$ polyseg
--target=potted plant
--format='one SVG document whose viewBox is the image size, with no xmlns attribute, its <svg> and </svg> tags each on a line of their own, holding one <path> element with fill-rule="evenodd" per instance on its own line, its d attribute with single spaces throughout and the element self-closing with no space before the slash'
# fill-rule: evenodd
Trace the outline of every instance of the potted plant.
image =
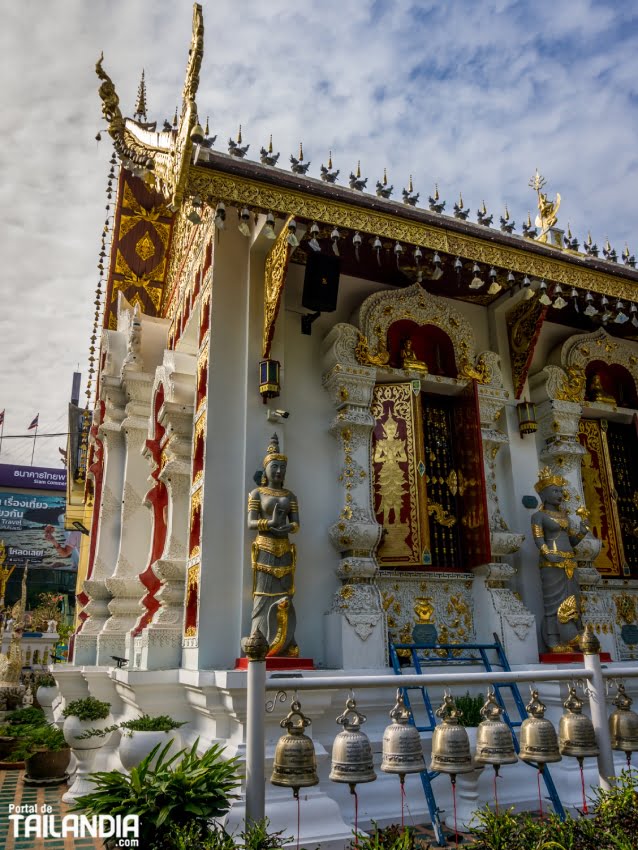
<svg viewBox="0 0 638 850">
<path fill-rule="evenodd" d="M 197 740 L 191 749 L 169 756 L 170 743 L 160 750 L 159 746 L 127 774 L 116 771 L 95 773 L 91 777 L 93 784 L 91 792 L 76 799 L 73 811 L 80 811 L 88 816 L 137 814 L 139 818 L 139 846 L 149 849 L 169 846 L 170 836 L 176 829 L 181 832 L 189 826 L 191 831 L 189 847 L 200 847 L 208 837 L 210 820 L 220 818 L 227 813 L 239 783 L 236 758 L 223 759 L 223 747 L 215 745 L 201 755 L 197 755 Z"/>
<path fill-rule="evenodd" d="M 38 703 L 42 708 L 49 722 L 53 722 L 53 704 L 59 695 L 59 691 L 56 684 L 54 676 L 49 672 L 43 672 L 38 675 L 36 679 L 36 699 Z"/>
<path fill-rule="evenodd" d="M 26 728 L 24 734 L 12 754 L 12 759 L 17 757 L 25 762 L 25 783 L 38 785 L 64 781 L 70 758 L 70 749 L 66 741 L 62 730 L 54 725 L 47 724 L 38 726 L 30 726 Z"/>
<path fill-rule="evenodd" d="M 70 702 L 63 711 L 64 720 L 63 731 L 65 739 L 73 751 L 78 763 L 73 784 L 63 797 L 63 802 L 74 802 L 76 797 L 91 790 L 92 786 L 87 777 L 90 772 L 98 750 L 106 744 L 111 734 L 112 717 L 110 713 L 110 704 L 91 696 Z M 104 734 L 86 736 L 88 730 L 102 730 Z"/>
<path fill-rule="evenodd" d="M 6 721 L 0 728 L 0 760 L 14 768 L 21 768 L 25 756 L 19 752 L 20 745 L 31 727 L 47 725 L 44 713 L 39 709 L 31 707 L 11 711 L 6 717 Z"/>
<path fill-rule="evenodd" d="M 119 749 L 119 755 L 123 766 L 129 771 L 159 746 L 161 751 L 169 741 L 173 746 L 172 753 L 179 751 L 182 746 L 182 739 L 179 729 L 184 723 L 175 720 L 167 715 L 153 716 L 143 714 L 139 717 L 119 723 L 119 728 L 123 730 L 122 738 Z"/>
</svg>

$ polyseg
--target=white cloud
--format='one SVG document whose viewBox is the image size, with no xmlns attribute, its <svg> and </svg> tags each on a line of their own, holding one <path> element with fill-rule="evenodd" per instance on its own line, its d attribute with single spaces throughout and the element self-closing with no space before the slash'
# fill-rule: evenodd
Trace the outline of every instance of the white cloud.
<svg viewBox="0 0 638 850">
<path fill-rule="evenodd" d="M 473 215 L 484 198 L 496 221 L 506 200 L 518 226 L 535 203 L 527 182 L 536 167 L 548 178 L 548 190 L 562 193 L 561 221 L 582 239 L 589 228 L 600 245 L 608 235 L 618 252 L 634 241 L 638 29 L 632 4 L 573 0 L 568 4 L 500 0 L 431 2 L 335 2 L 291 5 L 287 0 L 258 3 L 253 0 L 205 0 L 206 47 L 198 103 L 223 149 L 240 122 L 254 159 L 271 132 L 284 168 L 301 139 L 314 176 L 330 150 L 343 180 L 359 159 L 372 187 L 386 166 L 397 196 L 411 172 L 423 203 L 437 180 L 449 212 L 460 190 Z M 191 4 L 166 0 L 69 0 L 4 2 L 3 6 L 2 55 L 5 101 L 0 152 L 0 179 L 2 259 L 0 332 L 3 343 L 0 408 L 7 408 L 6 433 L 22 432 L 39 409 L 42 431 L 63 420 L 74 367 L 86 368 L 110 148 L 105 140 L 99 146 L 93 139 L 101 123 L 94 64 L 102 49 L 126 113 L 131 114 L 141 67 L 145 67 L 151 118 L 171 117 L 180 98 L 191 25 Z M 0 461 L 30 455 L 30 442 L 4 441 Z M 57 439 L 39 445 L 35 462 L 57 464 Z"/>
</svg>

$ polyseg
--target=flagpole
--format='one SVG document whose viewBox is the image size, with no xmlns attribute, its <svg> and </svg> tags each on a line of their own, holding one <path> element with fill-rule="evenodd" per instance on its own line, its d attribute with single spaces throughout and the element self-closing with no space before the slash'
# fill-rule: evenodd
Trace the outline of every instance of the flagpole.
<svg viewBox="0 0 638 850">
<path fill-rule="evenodd" d="M 39 423 L 36 423 L 34 436 L 34 440 L 32 452 L 31 462 L 31 466 L 33 466 L 33 462 L 36 443 L 37 433 L 39 425 Z"/>
</svg>

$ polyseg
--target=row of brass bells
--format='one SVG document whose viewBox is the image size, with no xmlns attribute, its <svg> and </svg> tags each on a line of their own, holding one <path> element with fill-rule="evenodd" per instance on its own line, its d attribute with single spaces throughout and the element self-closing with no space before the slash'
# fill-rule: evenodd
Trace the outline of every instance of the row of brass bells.
<svg viewBox="0 0 638 850">
<path fill-rule="evenodd" d="M 547 763 L 557 762 L 562 759 L 559 749 L 556 732 L 551 722 L 544 717 L 546 707 L 539 699 L 538 690 L 534 689 L 531 695 L 531 700 L 526 706 L 529 716 L 521 723 L 519 738 L 520 749 L 519 756 L 521 760 L 534 762 L 542 766 Z"/>
<path fill-rule="evenodd" d="M 347 699 L 345 712 L 335 719 L 337 723 L 343 725 L 344 729 L 335 738 L 332 749 L 332 765 L 329 777 L 332 781 L 349 784 L 353 792 L 355 784 L 371 782 L 377 778 L 373 765 L 373 756 L 370 741 L 366 734 L 360 730 L 360 726 L 366 721 L 366 716 L 357 711 L 355 699 L 351 697 Z"/>
<path fill-rule="evenodd" d="M 311 724 L 311 720 L 302 713 L 300 703 L 296 700 L 291 703 L 291 709 L 285 719 L 280 722 L 280 726 L 287 729 L 287 733 L 281 736 L 276 747 L 271 781 L 273 785 L 293 788 L 294 796 L 298 797 L 299 788 L 313 786 L 319 784 L 314 746 L 312 740 L 304 734 L 304 730 Z"/>
<path fill-rule="evenodd" d="M 398 774 L 403 782 L 405 774 L 419 773 L 425 769 L 425 764 L 420 735 L 416 727 L 410 723 L 411 714 L 405 705 L 402 691 L 398 688 L 395 707 L 389 713 L 393 721 L 385 730 L 383 736 L 381 770 L 387 773 Z"/>
<path fill-rule="evenodd" d="M 467 732 L 460 722 L 462 715 L 450 694 L 445 693 L 442 705 L 434 712 L 443 721 L 435 727 L 432 737 L 432 755 L 430 770 L 437 771 L 453 775 L 472 771 L 475 767 L 470 750 L 470 745 Z"/>
<path fill-rule="evenodd" d="M 567 698 L 563 704 L 566 712 L 561 716 L 559 724 L 559 750 L 562 755 L 577 758 L 581 763 L 583 758 L 597 756 L 599 752 L 594 728 L 591 719 L 582 713 L 583 701 L 578 697 L 574 686 L 570 684 Z"/>
<path fill-rule="evenodd" d="M 624 684 L 619 683 L 617 695 L 613 702 L 617 709 L 609 716 L 609 726 L 612 749 L 622 751 L 628 756 L 633 752 L 638 751 L 638 714 L 630 709 L 633 701 L 626 693 Z"/>
<path fill-rule="evenodd" d="M 492 765 L 497 773 L 501 765 L 517 763 L 518 759 L 515 750 L 512 732 L 508 724 L 502 720 L 503 709 L 498 704 L 494 692 L 490 690 L 487 695 L 487 699 L 480 711 L 483 721 L 478 725 L 475 758 L 475 762 L 480 765 Z"/>
</svg>

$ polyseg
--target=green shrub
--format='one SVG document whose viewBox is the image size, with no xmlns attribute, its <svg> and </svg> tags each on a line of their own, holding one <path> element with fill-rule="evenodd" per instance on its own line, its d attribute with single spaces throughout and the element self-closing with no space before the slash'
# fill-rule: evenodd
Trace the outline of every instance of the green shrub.
<svg viewBox="0 0 638 850">
<path fill-rule="evenodd" d="M 110 703 L 89 696 L 85 698 L 73 701 L 64 709 L 63 714 L 64 717 L 74 716 L 81 720 L 86 721 L 105 719 L 110 714 Z"/>
<path fill-rule="evenodd" d="M 94 791 L 78 799 L 73 811 L 81 811 L 89 815 L 112 814 L 138 814 L 140 819 L 140 846 L 152 850 L 164 848 L 175 832 L 189 827 L 196 832 L 199 825 L 203 835 L 207 829 L 209 820 L 226 814 L 235 795 L 232 793 L 239 783 L 236 758 L 223 760 L 223 748 L 215 745 L 202 755 L 197 756 L 197 740 L 190 750 L 183 750 L 169 757 L 170 742 L 163 747 L 158 746 L 127 775 L 116 771 L 95 773 L 90 776 L 96 787 Z M 157 755 L 157 762 L 153 767 L 152 762 Z M 189 850 L 198 846 L 190 844 Z"/>
<path fill-rule="evenodd" d="M 48 724 L 43 726 L 37 726 L 23 727 L 23 734 L 16 740 L 16 745 L 8 758 L 9 762 L 22 761 L 38 752 L 53 752 L 68 748 L 63 732 L 58 726 Z"/>
<path fill-rule="evenodd" d="M 356 833 L 354 840 L 350 843 L 350 848 L 358 848 L 358 850 L 414 850 L 415 844 L 415 833 L 411 827 L 402 827 L 395 823 L 381 829 L 373 820 L 371 833 Z M 429 845 L 425 846 L 421 842 L 419 850 L 426 850 Z"/>
<path fill-rule="evenodd" d="M 19 709 L 13 711 L 7 715 L 6 719 L 9 725 L 13 726 L 34 725 L 46 725 L 48 722 L 42 710 L 34 707 L 28 707 Z"/>
<path fill-rule="evenodd" d="M 56 687 L 56 682 L 54 676 L 48 672 L 44 672 L 37 675 L 36 682 L 36 687 Z"/>
<path fill-rule="evenodd" d="M 154 716 L 143 714 L 141 716 L 121 723 L 118 728 L 121 728 L 132 731 L 153 731 L 157 732 L 162 731 L 166 732 L 177 729 L 184 725 L 184 722 L 180 722 L 175 720 L 169 716 L 165 715 Z"/>
<path fill-rule="evenodd" d="M 472 696 L 468 691 L 465 695 L 453 698 L 456 706 L 462 713 L 461 722 L 464 727 L 476 727 L 482 722 L 483 718 L 479 712 L 485 702 L 485 698 L 483 694 Z"/>
</svg>

